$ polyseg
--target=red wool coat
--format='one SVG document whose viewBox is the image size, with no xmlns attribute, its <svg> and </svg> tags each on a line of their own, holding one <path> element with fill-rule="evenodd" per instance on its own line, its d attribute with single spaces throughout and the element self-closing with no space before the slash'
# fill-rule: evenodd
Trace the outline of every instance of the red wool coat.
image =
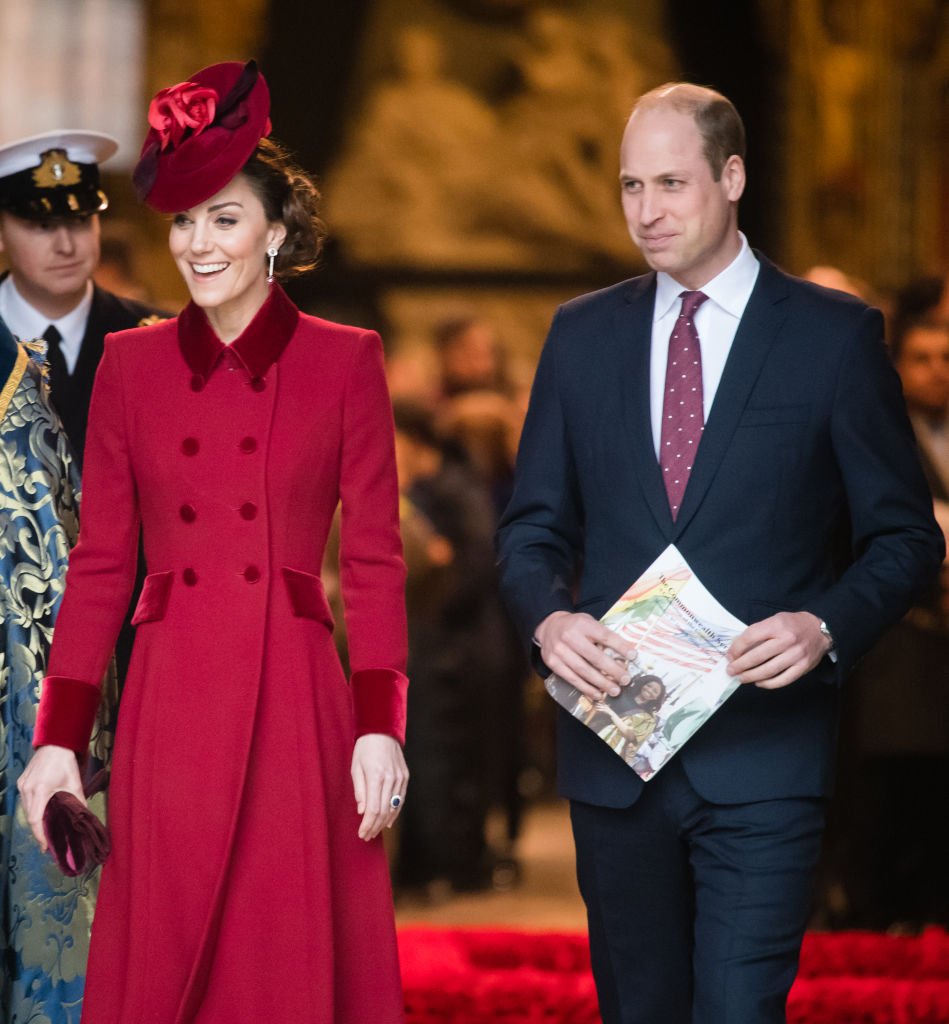
<svg viewBox="0 0 949 1024">
<path fill-rule="evenodd" d="M 262 1021 L 379 1024 L 403 1020 L 388 873 L 381 842 L 362 843 L 349 770 L 354 737 L 367 732 L 404 733 L 406 643 L 392 422 L 378 335 L 302 315 L 277 286 L 244 335 L 223 347 L 199 309 L 190 305 L 177 320 L 108 337 L 95 386 L 87 445 L 80 542 L 73 553 L 39 713 L 36 741 L 85 750 L 98 699 L 98 687 L 133 586 L 140 522 L 149 572 L 135 618 L 138 632 L 118 722 L 109 805 L 113 852 L 105 867 L 93 933 L 83 1021 L 89 1024 L 258 1024 Z M 341 571 L 353 677 L 347 686 L 331 640 L 332 619 L 319 577 L 326 536 L 338 501 L 342 501 Z"/>
</svg>

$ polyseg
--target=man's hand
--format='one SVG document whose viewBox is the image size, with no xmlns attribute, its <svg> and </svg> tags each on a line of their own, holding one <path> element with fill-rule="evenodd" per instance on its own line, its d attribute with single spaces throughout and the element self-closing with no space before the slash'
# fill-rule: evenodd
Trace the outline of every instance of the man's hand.
<svg viewBox="0 0 949 1024">
<path fill-rule="evenodd" d="M 540 645 L 542 659 L 549 668 L 583 694 L 595 701 L 601 700 L 607 695 L 617 696 L 620 692 L 620 686 L 629 682 L 626 660 L 634 656 L 635 648 L 587 613 L 552 612 L 535 630 L 535 637 Z M 607 647 L 616 652 L 621 660 L 616 659 L 604 652 Z"/>
<path fill-rule="evenodd" d="M 815 667 L 830 648 L 830 641 L 820 630 L 820 620 L 810 612 L 782 612 L 751 625 L 732 642 L 727 655 L 730 662 L 728 672 L 744 684 L 752 684 L 767 689 L 776 689 L 794 682 Z"/>
</svg>

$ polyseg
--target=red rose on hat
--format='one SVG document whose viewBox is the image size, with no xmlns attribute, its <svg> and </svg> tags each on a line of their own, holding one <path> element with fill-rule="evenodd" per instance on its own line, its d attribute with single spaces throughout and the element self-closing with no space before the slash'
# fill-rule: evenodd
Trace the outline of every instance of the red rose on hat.
<svg viewBox="0 0 949 1024">
<path fill-rule="evenodd" d="M 219 97 L 215 90 L 192 82 L 184 82 L 159 91 L 151 102 L 148 112 L 148 123 L 158 134 L 162 152 L 170 145 L 177 148 L 189 128 L 195 137 L 213 122 Z"/>
<path fill-rule="evenodd" d="M 223 188 L 237 174 L 252 155 L 261 139 L 271 133 L 269 88 L 253 60 L 246 63 L 224 62 L 212 65 L 190 76 L 188 80 L 160 91 L 151 102 L 148 114 L 149 129 L 132 179 L 140 198 L 154 209 L 163 212 L 180 212 L 204 202 Z"/>
</svg>

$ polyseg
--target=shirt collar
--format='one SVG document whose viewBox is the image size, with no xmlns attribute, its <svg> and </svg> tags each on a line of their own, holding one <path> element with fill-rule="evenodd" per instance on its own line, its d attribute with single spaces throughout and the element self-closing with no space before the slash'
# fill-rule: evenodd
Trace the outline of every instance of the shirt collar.
<svg viewBox="0 0 949 1024">
<path fill-rule="evenodd" d="M 32 340 L 42 337 L 47 328 L 51 324 L 55 325 L 64 341 L 73 342 L 78 346 L 82 341 L 93 298 L 93 286 L 91 281 L 87 282 L 84 296 L 77 306 L 63 317 L 52 320 L 36 309 L 21 295 L 16 287 L 12 275 L 8 275 L 0 285 L 0 305 L 11 329 L 22 340 Z"/>
<path fill-rule="evenodd" d="M 203 309 L 190 301 L 178 318 L 178 339 L 181 352 L 192 373 L 207 379 L 223 354 L 229 350 L 234 351 L 252 378 L 263 377 L 271 365 L 278 360 L 296 329 L 300 313 L 280 286 L 273 284 L 266 300 L 245 330 L 229 346 L 222 342 L 212 328 Z"/>
<path fill-rule="evenodd" d="M 714 278 L 705 284 L 700 290 L 726 312 L 738 319 L 743 313 L 755 284 L 760 265 L 743 233 L 739 232 L 741 248 L 734 260 Z M 682 291 L 687 289 L 665 272 L 658 272 L 656 296 L 654 308 L 654 320 L 658 320 L 668 314 L 673 305 L 678 303 Z"/>
</svg>

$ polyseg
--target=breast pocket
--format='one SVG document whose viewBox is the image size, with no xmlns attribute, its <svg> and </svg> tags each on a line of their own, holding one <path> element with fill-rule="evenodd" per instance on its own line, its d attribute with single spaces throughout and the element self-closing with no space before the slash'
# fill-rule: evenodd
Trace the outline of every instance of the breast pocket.
<svg viewBox="0 0 949 1024">
<path fill-rule="evenodd" d="M 132 626 L 163 620 L 166 612 L 174 577 L 174 571 L 164 571 L 147 575 L 131 621 Z"/>
<path fill-rule="evenodd" d="M 317 575 L 283 566 L 282 572 L 292 610 L 295 617 L 304 618 L 320 622 L 330 631 L 334 630 L 335 622 L 321 580 Z"/>
<path fill-rule="evenodd" d="M 738 424 L 739 428 L 756 428 L 774 426 L 795 426 L 807 423 L 811 408 L 806 404 L 778 404 L 769 406 L 759 405 L 749 405 L 743 410 Z"/>
</svg>

